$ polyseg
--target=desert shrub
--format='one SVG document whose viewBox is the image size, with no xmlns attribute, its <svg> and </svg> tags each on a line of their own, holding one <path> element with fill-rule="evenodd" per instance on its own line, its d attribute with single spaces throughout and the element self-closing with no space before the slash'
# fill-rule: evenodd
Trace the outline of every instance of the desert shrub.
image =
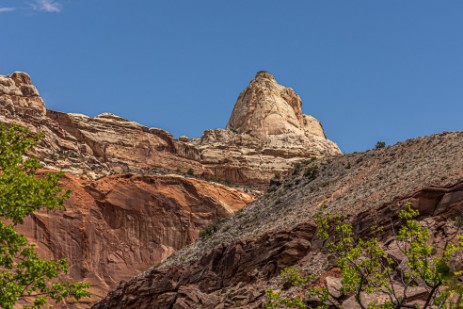
<svg viewBox="0 0 463 309">
<path fill-rule="evenodd" d="M 69 156 L 72 158 L 78 158 L 79 156 L 76 152 L 72 151 Z"/>
<path fill-rule="evenodd" d="M 280 275 L 282 279 L 283 279 L 285 284 L 291 287 L 294 286 L 298 287 L 299 286 L 303 286 L 310 282 L 311 280 L 316 279 L 314 275 L 303 276 L 295 267 L 288 267 L 283 269 Z"/>
<path fill-rule="evenodd" d="M 375 149 L 378 149 L 385 148 L 386 144 L 384 141 L 378 141 L 375 145 Z"/>
<path fill-rule="evenodd" d="M 58 154 L 56 152 L 52 152 L 50 155 L 50 159 L 53 161 L 57 161 L 59 158 Z"/>
<path fill-rule="evenodd" d="M 187 170 L 187 175 L 194 176 L 194 170 L 191 168 Z"/>
<path fill-rule="evenodd" d="M 311 181 L 317 178 L 319 174 L 319 169 L 317 165 L 314 165 L 307 167 L 304 172 L 304 176 L 310 181 Z"/>
<path fill-rule="evenodd" d="M 294 169 L 293 174 L 297 174 L 302 168 L 302 166 L 301 162 L 298 162 L 294 163 Z"/>
<path fill-rule="evenodd" d="M 218 219 L 214 219 L 212 223 L 206 226 L 200 231 L 199 236 L 199 237 L 204 239 L 209 237 L 219 230 L 220 226 L 223 221 L 224 220 Z"/>
</svg>

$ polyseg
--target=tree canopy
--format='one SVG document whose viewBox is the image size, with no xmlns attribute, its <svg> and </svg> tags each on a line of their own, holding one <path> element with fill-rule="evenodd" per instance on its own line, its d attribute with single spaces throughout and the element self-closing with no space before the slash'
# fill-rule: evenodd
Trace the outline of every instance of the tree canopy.
<svg viewBox="0 0 463 309">
<path fill-rule="evenodd" d="M 86 289 L 90 285 L 79 282 L 63 282 L 58 278 L 63 274 L 68 274 L 68 264 L 66 259 L 61 259 L 57 261 L 50 261 L 39 257 L 36 251 L 36 245 L 28 243 L 26 238 L 15 230 L 15 226 L 22 223 L 24 218 L 34 211 L 45 208 L 50 210 L 55 209 L 63 209 L 63 203 L 71 193 L 62 189 L 58 184 L 59 180 L 63 175 L 62 173 L 46 173 L 38 175 L 38 171 L 42 166 L 38 160 L 27 155 L 32 151 L 38 140 L 42 138 L 42 134 L 32 135 L 27 129 L 14 125 L 6 126 L 0 124 L 0 308 L 12 308 L 22 301 L 24 308 L 40 308 L 49 301 L 58 302 L 64 302 L 68 299 L 78 299 L 90 296 Z"/>
</svg>

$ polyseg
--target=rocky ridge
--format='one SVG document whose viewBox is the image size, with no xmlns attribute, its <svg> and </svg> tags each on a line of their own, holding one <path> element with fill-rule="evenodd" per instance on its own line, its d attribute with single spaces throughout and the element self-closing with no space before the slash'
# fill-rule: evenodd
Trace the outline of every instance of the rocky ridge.
<svg viewBox="0 0 463 309">
<path fill-rule="evenodd" d="M 226 129 L 206 130 L 201 138 L 190 139 L 184 136 L 178 139 L 162 129 L 147 127 L 106 112 L 93 118 L 81 114 L 65 113 L 47 110 L 37 90 L 26 73 L 17 72 L 7 76 L 0 76 L 0 122 L 18 123 L 34 131 L 45 132 L 45 137 L 36 154 L 45 162 L 48 168 L 62 169 L 78 175 L 85 174 L 94 179 L 116 173 L 134 172 L 144 174 L 156 173 L 156 169 L 186 172 L 191 169 L 195 175 L 243 185 L 260 190 L 266 189 L 269 181 L 276 173 L 285 174 L 296 162 L 314 157 L 321 157 L 342 154 L 336 144 L 326 139 L 320 124 L 315 118 L 302 114 L 302 102 L 292 89 L 283 87 L 276 82 L 272 75 L 266 72 L 259 72 L 255 78 L 239 97 Z"/>
<path fill-rule="evenodd" d="M 293 168 L 293 163 L 313 157 L 340 154 L 339 147 L 325 138 L 321 125 L 310 116 L 302 115 L 300 98 L 290 89 L 277 84 L 272 75 L 261 71 L 240 97 L 230 120 L 229 129 L 207 130 L 201 138 L 191 140 L 184 136 L 178 139 L 161 129 L 147 127 L 106 112 L 94 118 L 85 115 L 48 110 L 28 74 L 17 72 L 6 76 L 0 76 L 0 123 L 14 123 L 27 127 L 32 132 L 44 132 L 44 137 L 33 155 L 39 157 L 47 170 L 63 170 L 67 173 L 61 184 L 73 192 L 64 212 L 37 212 L 20 228 L 30 241 L 37 243 L 41 255 L 52 259 L 67 258 L 71 265 L 70 279 L 91 282 L 92 299 L 78 305 L 86 307 L 101 298 L 121 280 L 125 280 L 159 262 L 177 250 L 195 241 L 203 228 L 218 218 L 226 218 L 253 200 L 254 195 L 243 192 L 243 188 L 266 189 L 270 178 L 276 173 L 284 174 Z M 201 177 L 241 185 L 237 189 L 185 176 L 188 170 Z M 287 128 L 277 131 L 270 130 L 276 124 L 275 117 L 280 121 L 291 123 Z M 235 120 L 244 115 L 246 110 L 252 119 L 245 124 L 234 124 Z M 174 176 L 173 172 L 184 172 Z"/>
<path fill-rule="evenodd" d="M 275 181 L 268 193 L 242 210 L 220 226 L 217 232 L 207 239 L 201 240 L 177 252 L 160 265 L 152 268 L 129 281 L 122 283 L 94 308 L 260 308 L 265 300 L 264 294 L 267 288 L 281 288 L 278 282 L 280 270 L 288 266 L 295 266 L 303 272 L 320 275 L 320 285 L 336 282 L 335 265 L 329 254 L 322 250 L 322 242 L 315 237 L 316 227 L 313 217 L 318 211 L 339 212 L 347 215 L 358 234 L 365 234 L 373 224 L 385 226 L 385 232 L 380 241 L 388 249 L 397 212 L 407 200 L 420 210 L 419 222 L 430 227 L 434 246 L 440 249 L 455 232 L 452 223 L 463 207 L 463 166 L 460 161 L 463 148 L 463 132 L 455 132 L 417 138 L 383 149 L 318 160 L 301 167 L 294 174 L 283 181 Z M 412 290 L 418 302 L 423 296 L 423 289 Z M 351 298 L 343 300 L 346 307 L 353 308 L 354 302 Z"/>
</svg>

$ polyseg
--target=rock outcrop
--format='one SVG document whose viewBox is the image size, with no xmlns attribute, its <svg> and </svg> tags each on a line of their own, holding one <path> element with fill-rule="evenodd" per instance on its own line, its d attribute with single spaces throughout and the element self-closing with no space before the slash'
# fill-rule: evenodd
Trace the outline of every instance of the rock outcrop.
<svg viewBox="0 0 463 309">
<path fill-rule="evenodd" d="M 250 85 L 241 93 L 236 103 L 229 121 L 226 128 L 241 134 L 246 133 L 261 139 L 265 139 L 270 136 L 292 134 L 299 135 L 318 136 L 324 139 L 326 138 L 320 123 L 314 118 L 308 115 L 302 114 L 302 102 L 300 98 L 291 88 L 287 88 L 277 83 L 273 75 L 265 71 L 257 72 L 255 79 L 251 81 Z"/>
<path fill-rule="evenodd" d="M 65 202 L 66 211 L 40 211 L 27 218 L 19 230 L 31 241 L 36 243 L 40 255 L 52 259 L 67 258 L 71 266 L 70 273 L 71 280 L 83 280 L 90 283 L 92 298 L 83 300 L 78 307 L 87 306 L 103 297 L 122 280 L 127 280 L 154 265 L 158 264 L 174 252 L 197 240 L 199 232 L 207 225 L 218 219 L 227 218 L 253 200 L 253 196 L 222 185 L 175 175 L 156 176 L 122 175 L 111 176 L 95 181 L 84 181 L 77 177 L 67 174 L 62 180 L 62 186 L 71 190 L 71 198 Z"/>
<path fill-rule="evenodd" d="M 40 116 L 45 115 L 46 109 L 43 101 L 40 97 L 38 91 L 31 81 L 30 76 L 26 73 L 20 72 L 16 72 L 8 76 L 0 76 L 0 106 L 8 113 L 14 116 L 18 113 L 21 115 L 27 115 L 25 114 Z"/>
<path fill-rule="evenodd" d="M 225 218 L 252 201 L 254 196 L 245 192 L 267 189 L 269 181 L 276 174 L 285 174 L 292 170 L 294 163 L 313 158 L 330 157 L 341 153 L 336 144 L 326 139 L 321 126 L 313 117 L 302 114 L 301 101 L 293 90 L 279 85 L 269 73 L 260 72 L 239 98 L 226 129 L 206 130 L 201 138 L 190 138 L 183 136 L 177 139 L 162 129 L 150 128 L 106 112 L 93 118 L 84 115 L 47 110 L 28 74 L 17 72 L 7 76 L 0 76 L 0 123 L 14 123 L 27 127 L 33 132 L 44 132 L 44 137 L 32 154 L 41 160 L 46 170 L 63 170 L 68 173 L 62 184 L 73 192 L 64 212 L 36 212 L 20 229 L 32 241 L 39 244 L 40 255 L 52 258 L 67 258 L 70 262 L 72 279 L 89 281 L 92 285 L 92 298 L 86 305 L 101 298 L 121 280 L 125 280 L 162 261 L 174 252 L 195 241 L 200 230 L 217 218 Z M 180 176 L 187 173 L 206 178 L 234 185 L 236 189 L 218 184 Z"/>
<path fill-rule="evenodd" d="M 188 139 L 185 135 L 178 139 L 162 129 L 150 128 L 108 113 L 93 118 L 78 114 L 68 114 L 44 109 L 45 105 L 27 74 L 18 72 L 7 76 L 0 76 L 0 122 L 17 123 L 28 127 L 33 131 L 45 132 L 45 137 L 37 152 L 38 156 L 51 168 L 63 169 L 74 174 L 85 174 L 92 178 L 96 178 L 116 173 L 133 172 L 147 174 L 155 173 L 159 170 L 165 170 L 186 172 L 191 169 L 196 175 L 243 185 L 256 189 L 263 190 L 267 188 L 269 181 L 275 174 L 284 174 L 293 168 L 293 163 L 312 158 L 337 155 L 341 153 L 336 144 L 326 139 L 320 123 L 313 117 L 302 114 L 302 102 L 292 89 L 283 87 L 277 83 L 271 74 L 261 71 L 239 97 L 226 129 L 206 130 L 201 138 Z"/>
<path fill-rule="evenodd" d="M 202 163 L 207 165 L 212 177 L 229 178 L 249 186 L 257 186 L 257 188 L 266 188 L 270 179 L 276 174 L 285 174 L 292 169 L 294 164 L 308 159 L 339 155 L 341 152 L 336 144 L 328 140 L 319 121 L 313 117 L 302 113 L 302 102 L 299 96 L 291 89 L 278 84 L 273 76 L 267 72 L 258 72 L 255 78 L 245 90 L 239 96 L 225 130 L 206 130 L 199 141 L 193 140 L 201 152 Z M 223 166 L 228 168 L 222 171 Z"/>
<path fill-rule="evenodd" d="M 454 220 L 461 212 L 463 205 L 463 167 L 460 162 L 463 149 L 463 131 L 414 139 L 383 149 L 315 161 L 302 168 L 299 172 L 270 188 L 269 192 L 224 223 L 217 232 L 207 239 L 201 240 L 177 252 L 160 265 L 129 281 L 122 283 L 102 301 L 95 305 L 95 309 L 118 308 L 261 308 L 268 288 L 281 289 L 280 270 L 288 266 L 294 266 L 306 273 L 318 274 L 322 284 L 330 284 L 331 291 L 337 282 L 326 279 L 336 273 L 336 264 L 329 252 L 322 250 L 323 242 L 317 238 L 314 216 L 320 210 L 347 215 L 353 225 L 357 235 L 365 235 L 371 232 L 371 226 L 384 226 L 384 232 L 379 240 L 386 250 L 393 250 L 392 242 L 398 212 L 408 200 L 420 211 L 419 221 L 429 227 L 433 246 L 439 251 L 455 234 Z M 427 296 L 423 287 L 417 286 L 409 290 L 418 302 Z M 351 298 L 341 299 L 345 303 L 343 307 L 351 308 L 354 302 Z M 308 173 L 315 170 L 319 173 Z"/>
</svg>

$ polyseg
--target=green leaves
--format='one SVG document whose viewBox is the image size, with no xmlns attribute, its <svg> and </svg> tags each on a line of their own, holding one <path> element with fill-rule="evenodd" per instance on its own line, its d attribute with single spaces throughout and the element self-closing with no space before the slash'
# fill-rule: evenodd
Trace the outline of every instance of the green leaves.
<svg viewBox="0 0 463 309">
<path fill-rule="evenodd" d="M 305 285 L 311 281 L 315 279 L 315 276 L 311 274 L 307 276 L 302 276 L 298 270 L 296 268 L 292 267 L 288 267 L 283 269 L 280 275 L 284 281 L 288 286 L 291 286 L 300 287 Z"/>
<path fill-rule="evenodd" d="M 463 254 L 463 236 L 457 233 L 447 242 L 442 250 L 436 250 L 431 242 L 431 234 L 428 228 L 414 219 L 419 216 L 419 212 L 411 207 L 411 203 L 406 203 L 404 208 L 398 214 L 401 224 L 394 240 L 404 259 L 398 262 L 392 259 L 374 236 L 365 240 L 354 234 L 352 224 L 345 222 L 345 217 L 340 215 L 320 214 L 315 215 L 315 220 L 317 224 L 317 236 L 326 243 L 330 253 L 334 254 L 337 258 L 336 263 L 342 274 L 340 291 L 342 295 L 352 296 L 362 309 L 380 308 L 387 309 L 412 308 L 463 308 L 463 285 L 457 278 L 463 275 L 463 270 L 451 268 L 451 264 L 456 254 Z M 314 285 L 315 276 L 303 276 L 293 267 L 282 270 L 281 277 L 286 284 L 305 291 L 305 299 L 317 299 L 315 307 L 308 307 L 306 301 L 299 296 L 284 297 L 280 292 L 267 291 L 267 308 L 280 308 L 284 306 L 298 308 L 342 308 L 341 301 L 331 297 L 326 288 L 321 288 Z M 410 302 L 408 291 L 417 287 L 418 282 L 427 293 L 425 302 L 419 306 Z M 381 303 L 375 301 L 365 304 L 365 294 L 387 295 L 388 300 Z M 383 227 L 371 227 L 372 234 L 384 232 Z M 462 224 L 455 222 L 457 229 L 461 228 Z"/>
<path fill-rule="evenodd" d="M 23 218 L 29 215 L 34 211 L 45 207 L 49 209 L 63 208 L 63 202 L 68 198 L 70 193 L 68 191 L 64 192 L 58 185 L 59 180 L 63 174 L 61 173 L 48 173 L 39 177 L 34 173 L 41 167 L 37 160 L 29 158 L 24 161 L 9 160 L 3 162 L 14 163 L 13 165 L 8 165 L 0 166 L 0 217 L 11 220 L 15 224 L 19 224 L 23 223 Z"/>
<path fill-rule="evenodd" d="M 274 291 L 271 289 L 266 290 L 266 297 L 267 301 L 264 305 L 265 308 L 295 308 L 304 309 L 309 308 L 303 298 L 313 299 L 317 300 L 318 304 L 315 308 L 318 309 L 328 309 L 332 305 L 331 298 L 327 288 L 321 287 L 313 286 L 316 279 L 316 275 L 310 274 L 304 277 L 295 267 L 287 267 L 282 270 L 280 275 L 286 285 L 290 287 L 294 287 L 302 289 L 308 285 L 313 285 L 306 289 L 305 292 L 299 292 L 299 289 L 297 291 L 299 295 L 283 296 L 281 292 Z"/>
<path fill-rule="evenodd" d="M 63 191 L 57 184 L 63 173 L 48 173 L 36 175 L 41 166 L 37 159 L 25 157 L 43 135 L 31 136 L 25 128 L 13 125 L 9 127 L 0 124 L 0 308 L 13 308 L 19 300 L 26 300 L 30 304 L 23 308 L 41 308 L 50 300 L 60 302 L 67 298 L 73 298 L 77 300 L 83 297 L 88 297 L 89 293 L 85 289 L 90 286 L 84 283 L 55 281 L 62 275 L 68 273 L 68 265 L 66 260 L 62 259 L 56 262 L 43 259 L 37 255 L 35 245 L 29 244 L 24 236 L 17 233 L 13 226 L 23 223 L 23 219 L 34 211 L 44 208 L 51 209 L 62 209 L 64 201 L 69 197 L 70 191 Z"/>
</svg>

